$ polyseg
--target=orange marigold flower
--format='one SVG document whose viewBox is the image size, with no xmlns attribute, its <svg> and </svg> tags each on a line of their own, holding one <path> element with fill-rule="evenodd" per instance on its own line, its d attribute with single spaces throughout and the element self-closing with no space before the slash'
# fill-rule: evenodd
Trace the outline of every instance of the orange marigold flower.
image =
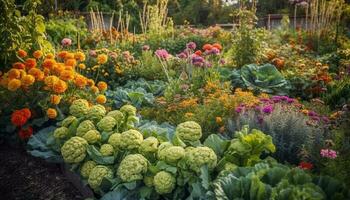
<svg viewBox="0 0 350 200">
<path fill-rule="evenodd" d="M 20 62 L 17 62 L 12 65 L 12 67 L 16 69 L 25 69 L 25 65 L 24 64 Z"/>
<path fill-rule="evenodd" d="M 215 49 L 216 48 L 220 50 L 222 50 L 222 45 L 219 44 L 219 43 L 215 43 L 212 45 Z"/>
<path fill-rule="evenodd" d="M 53 89 L 53 91 L 58 94 L 64 93 L 67 89 L 68 87 L 66 82 L 62 80 L 58 80 L 55 84 L 54 82 Z"/>
<path fill-rule="evenodd" d="M 75 78 L 74 82 L 77 87 L 82 88 L 86 86 L 87 84 L 87 82 L 86 77 L 85 77 L 81 75 L 77 75 Z"/>
<path fill-rule="evenodd" d="M 15 91 L 20 88 L 22 83 L 21 82 L 21 81 L 17 79 L 13 79 L 9 81 L 7 86 L 8 90 L 13 91 Z"/>
<path fill-rule="evenodd" d="M 19 137 L 23 140 L 30 138 L 33 134 L 33 128 L 30 126 L 25 129 L 21 128 L 18 133 Z"/>
<path fill-rule="evenodd" d="M 91 86 L 91 91 L 94 93 L 99 93 L 99 91 L 98 87 L 94 86 Z"/>
<path fill-rule="evenodd" d="M 203 46 L 203 50 L 208 51 L 212 49 L 214 47 L 210 44 L 206 44 Z"/>
<path fill-rule="evenodd" d="M 7 87 L 9 80 L 8 78 L 0 77 L 0 85 L 3 87 L 7 88 Z"/>
<path fill-rule="evenodd" d="M 74 59 L 74 54 L 72 53 L 67 53 L 65 57 L 65 59 Z"/>
<path fill-rule="evenodd" d="M 67 51 L 62 51 L 60 52 L 59 52 L 57 56 L 60 58 L 64 59 L 68 53 Z"/>
<path fill-rule="evenodd" d="M 94 86 L 95 84 L 94 80 L 90 79 L 87 80 L 87 85 L 90 87 Z"/>
<path fill-rule="evenodd" d="M 105 95 L 98 95 L 96 98 L 96 102 L 100 104 L 105 104 L 107 100 Z"/>
<path fill-rule="evenodd" d="M 57 113 L 56 109 L 52 108 L 49 108 L 46 113 L 47 113 L 48 118 L 51 119 L 55 119 L 57 117 Z"/>
<path fill-rule="evenodd" d="M 11 116 L 11 120 L 12 124 L 18 127 L 18 126 L 22 126 L 27 123 L 28 118 L 27 118 L 21 110 L 17 110 L 13 112 Z"/>
<path fill-rule="evenodd" d="M 221 124 L 223 120 L 222 119 L 221 117 L 216 117 L 216 122 L 217 124 Z"/>
<path fill-rule="evenodd" d="M 54 54 L 50 53 L 49 52 L 46 56 L 46 59 L 54 59 L 55 58 Z"/>
<path fill-rule="evenodd" d="M 309 111 L 305 109 L 300 111 L 302 112 L 302 113 L 306 115 L 308 115 Z"/>
<path fill-rule="evenodd" d="M 50 102 L 54 105 L 58 105 L 59 104 L 61 100 L 61 96 L 57 95 L 51 95 L 50 98 Z"/>
<path fill-rule="evenodd" d="M 106 85 L 108 84 L 102 81 L 101 81 L 99 82 L 98 82 L 97 86 L 100 91 L 104 91 L 107 90 L 108 85 Z"/>
<path fill-rule="evenodd" d="M 57 62 L 53 59 L 45 59 L 43 63 L 42 64 L 43 69 L 44 68 L 53 69 L 53 68 L 56 63 Z"/>
<path fill-rule="evenodd" d="M 108 56 L 105 54 L 101 54 L 97 56 L 98 65 L 99 64 L 105 64 L 108 60 Z"/>
<path fill-rule="evenodd" d="M 27 56 L 27 52 L 21 49 L 20 48 L 17 52 L 18 56 L 22 58 L 26 57 Z"/>
<path fill-rule="evenodd" d="M 28 70 L 32 68 L 36 67 L 37 63 L 35 59 L 33 58 L 28 58 L 27 60 L 26 58 L 25 65 L 27 69 Z"/>
<path fill-rule="evenodd" d="M 68 66 L 70 66 L 75 67 L 77 63 L 78 62 L 74 59 L 66 59 L 65 61 L 65 65 Z"/>
<path fill-rule="evenodd" d="M 28 120 L 31 116 L 31 112 L 29 108 L 24 108 L 18 111 L 20 111 Z"/>
<path fill-rule="evenodd" d="M 190 118 L 194 116 L 194 114 L 190 112 L 186 112 L 188 113 L 185 113 L 185 117 Z"/>
<path fill-rule="evenodd" d="M 53 73 L 57 75 L 60 75 L 63 70 L 65 70 L 65 67 L 63 63 L 56 63 L 56 66 L 55 64 L 52 70 Z"/>
<path fill-rule="evenodd" d="M 29 74 L 34 76 L 37 81 L 40 81 L 44 79 L 44 74 L 40 69 L 36 68 L 33 68 L 29 70 L 28 73 Z"/>
<path fill-rule="evenodd" d="M 86 65 L 82 63 L 81 63 L 77 66 L 81 69 L 86 69 Z"/>
<path fill-rule="evenodd" d="M 45 78 L 44 82 L 48 87 L 52 88 L 54 84 L 58 82 L 60 80 L 57 76 L 51 75 L 53 76 L 49 76 Z"/>
<path fill-rule="evenodd" d="M 10 69 L 7 74 L 9 79 L 16 79 L 20 78 L 21 73 L 20 72 L 18 69 L 13 69 L 15 68 L 11 69 Z"/>
<path fill-rule="evenodd" d="M 60 79 L 61 79 L 65 81 L 73 80 L 74 78 L 74 72 L 71 70 L 63 70 L 60 75 Z"/>
<path fill-rule="evenodd" d="M 22 85 L 25 86 L 29 86 L 33 84 L 34 84 L 35 80 L 34 76 L 30 75 L 26 75 L 22 77 L 21 82 L 22 80 Z"/>
<path fill-rule="evenodd" d="M 46 68 L 44 68 L 43 71 L 45 76 L 48 76 L 50 73 L 50 69 Z"/>
<path fill-rule="evenodd" d="M 74 56 L 75 59 L 81 62 L 84 61 L 85 61 L 85 54 L 82 52 L 76 52 Z"/>
<path fill-rule="evenodd" d="M 36 50 L 35 52 L 34 50 L 33 57 L 37 59 L 38 59 L 42 57 L 43 56 L 43 52 L 40 50 Z"/>
</svg>

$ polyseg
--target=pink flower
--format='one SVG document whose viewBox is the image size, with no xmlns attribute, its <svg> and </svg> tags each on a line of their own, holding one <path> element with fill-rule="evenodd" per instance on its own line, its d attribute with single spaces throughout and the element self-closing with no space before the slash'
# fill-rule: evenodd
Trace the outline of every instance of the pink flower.
<svg viewBox="0 0 350 200">
<path fill-rule="evenodd" d="M 150 50 L 150 46 L 148 45 L 143 45 L 142 49 L 143 51 L 147 51 Z"/>
<path fill-rule="evenodd" d="M 196 48 L 196 43 L 192 42 L 190 42 L 185 46 L 189 49 L 195 50 Z"/>
<path fill-rule="evenodd" d="M 337 157 L 337 152 L 331 149 L 321 149 L 320 155 L 325 158 L 334 159 Z"/>
<path fill-rule="evenodd" d="M 61 44 L 66 47 L 71 46 L 72 42 L 72 40 L 68 38 L 64 38 L 63 40 L 62 38 Z"/>
<path fill-rule="evenodd" d="M 161 59 L 163 60 L 167 60 L 170 56 L 170 54 L 164 49 L 160 49 L 155 52 L 156 56 L 157 56 Z"/>
</svg>

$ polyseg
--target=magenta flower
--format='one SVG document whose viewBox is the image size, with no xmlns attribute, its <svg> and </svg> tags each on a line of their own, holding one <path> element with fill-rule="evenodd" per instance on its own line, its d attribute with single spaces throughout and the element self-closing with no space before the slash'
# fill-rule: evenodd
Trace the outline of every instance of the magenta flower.
<svg viewBox="0 0 350 200">
<path fill-rule="evenodd" d="M 337 152 L 331 149 L 321 149 L 320 155 L 325 158 L 334 159 L 337 157 Z"/>
<path fill-rule="evenodd" d="M 192 42 L 190 42 L 185 46 L 189 49 L 195 50 L 196 48 L 196 43 Z"/>
<path fill-rule="evenodd" d="M 157 56 L 161 59 L 163 60 L 167 60 L 170 56 L 170 54 L 164 49 L 160 49 L 155 52 L 156 56 Z"/>
<path fill-rule="evenodd" d="M 243 111 L 243 107 L 240 106 L 235 109 L 235 110 L 237 113 L 241 113 Z"/>
<path fill-rule="evenodd" d="M 207 53 L 209 54 L 216 55 L 220 54 L 220 50 L 214 47 Z"/>
<path fill-rule="evenodd" d="M 273 110 L 273 106 L 272 105 L 268 105 L 264 107 L 263 107 L 262 111 L 266 114 L 271 114 L 271 113 Z"/>
<path fill-rule="evenodd" d="M 192 64 L 198 66 L 203 66 L 205 61 L 203 57 L 195 55 L 193 55 L 192 58 Z"/>
<path fill-rule="evenodd" d="M 72 40 L 68 38 L 64 38 L 64 40 L 63 38 L 61 42 L 62 46 L 66 47 L 71 46 L 72 42 Z"/>
</svg>

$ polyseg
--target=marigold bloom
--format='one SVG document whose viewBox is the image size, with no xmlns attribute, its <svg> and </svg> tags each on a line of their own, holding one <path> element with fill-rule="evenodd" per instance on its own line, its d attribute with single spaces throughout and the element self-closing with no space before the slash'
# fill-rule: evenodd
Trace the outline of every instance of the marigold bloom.
<svg viewBox="0 0 350 200">
<path fill-rule="evenodd" d="M 64 93 L 66 91 L 68 87 L 66 82 L 62 80 L 58 80 L 57 82 L 53 84 L 53 91 L 58 94 Z"/>
<path fill-rule="evenodd" d="M 59 104 L 61 100 L 61 96 L 57 95 L 51 95 L 50 98 L 50 103 L 52 103 L 54 105 L 58 105 Z"/>
<path fill-rule="evenodd" d="M 44 79 L 44 74 L 40 69 L 36 68 L 33 68 L 29 70 L 28 73 L 29 74 L 34 76 L 37 81 L 40 81 Z"/>
<path fill-rule="evenodd" d="M 97 86 L 100 91 L 104 91 L 107 90 L 108 85 L 106 85 L 108 84 L 102 81 L 101 81 L 99 82 L 98 82 Z"/>
<path fill-rule="evenodd" d="M 98 65 L 99 64 L 105 64 L 108 60 L 108 56 L 105 54 L 101 54 L 97 56 Z"/>
<path fill-rule="evenodd" d="M 12 67 L 16 69 L 25 69 L 25 65 L 24 64 L 20 62 L 17 62 L 12 65 Z"/>
<path fill-rule="evenodd" d="M 33 134 L 33 128 L 30 126 L 25 129 L 21 128 L 18 133 L 19 137 L 23 140 L 30 138 Z"/>
<path fill-rule="evenodd" d="M 98 87 L 94 86 L 91 86 L 91 91 L 94 93 L 99 93 L 99 91 Z"/>
<path fill-rule="evenodd" d="M 60 79 L 61 79 L 65 81 L 73 80 L 74 78 L 74 72 L 71 70 L 63 70 L 60 75 Z"/>
<path fill-rule="evenodd" d="M 65 65 L 68 66 L 70 66 L 75 67 L 77 63 L 78 62 L 74 59 L 66 59 L 65 61 Z"/>
<path fill-rule="evenodd" d="M 52 71 L 54 74 L 59 75 L 61 74 L 64 69 L 65 71 L 65 67 L 63 63 L 58 63 L 53 67 Z"/>
<path fill-rule="evenodd" d="M 74 56 L 75 59 L 81 62 L 84 61 L 85 61 L 85 54 L 82 52 L 76 52 Z"/>
<path fill-rule="evenodd" d="M 221 124 L 223 120 L 222 119 L 221 117 L 216 117 L 216 122 L 217 124 Z"/>
<path fill-rule="evenodd" d="M 25 65 L 27 69 L 28 70 L 32 68 L 36 67 L 37 63 L 35 59 L 33 58 L 28 58 L 27 60 L 26 58 Z"/>
<path fill-rule="evenodd" d="M 21 82 L 21 81 L 17 79 L 13 79 L 8 82 L 8 87 L 7 85 L 8 90 L 13 91 L 15 91 L 20 88 L 22 83 Z"/>
<path fill-rule="evenodd" d="M 18 69 L 13 69 L 15 68 L 11 69 L 10 69 L 7 74 L 9 79 L 16 79 L 20 78 L 21 73 L 20 72 Z"/>
<path fill-rule="evenodd" d="M 3 87 L 7 88 L 7 87 L 9 80 L 8 78 L 0 77 L 0 85 Z"/>
<path fill-rule="evenodd" d="M 86 69 L 86 65 L 82 63 L 81 63 L 77 66 L 81 69 Z"/>
<path fill-rule="evenodd" d="M 206 44 L 203 46 L 203 50 L 205 51 L 209 51 L 214 47 L 210 44 Z"/>
<path fill-rule="evenodd" d="M 64 59 L 68 53 L 68 51 L 60 51 L 57 55 L 58 57 Z"/>
<path fill-rule="evenodd" d="M 28 120 L 31 116 L 31 112 L 29 108 L 24 108 L 18 111 L 20 111 Z"/>
<path fill-rule="evenodd" d="M 52 108 L 49 108 L 46 113 L 47 113 L 48 118 L 51 119 L 55 119 L 57 117 L 57 113 L 56 109 Z"/>
<path fill-rule="evenodd" d="M 94 86 L 95 84 L 94 80 L 90 79 L 87 80 L 87 85 L 90 87 Z"/>
<path fill-rule="evenodd" d="M 36 50 L 35 52 L 34 50 L 33 57 L 37 59 L 38 59 L 42 57 L 43 56 L 43 52 L 40 50 Z"/>
<path fill-rule="evenodd" d="M 74 82 L 77 87 L 82 88 L 86 86 L 87 84 L 87 82 L 86 77 L 85 77 L 81 75 L 77 75 L 75 78 Z"/>
<path fill-rule="evenodd" d="M 59 78 L 57 76 L 51 75 L 53 76 L 49 76 L 45 78 L 44 82 L 47 86 L 51 88 L 51 86 L 52 88 L 54 84 L 59 81 Z"/>
<path fill-rule="evenodd" d="M 45 59 L 43 63 L 42 64 L 43 69 L 44 68 L 53 69 L 53 68 L 56 63 L 57 62 L 53 59 Z"/>
<path fill-rule="evenodd" d="M 27 52 L 21 49 L 20 48 L 17 52 L 18 56 L 22 58 L 26 57 L 27 56 Z"/>
<path fill-rule="evenodd" d="M 54 59 L 55 58 L 54 54 L 50 53 L 49 52 L 46 56 L 46 59 Z"/>
<path fill-rule="evenodd" d="M 26 75 L 22 77 L 21 81 L 23 86 L 29 86 L 33 84 L 34 84 L 35 80 L 34 76 L 33 76 L 29 74 L 30 75 Z"/>
<path fill-rule="evenodd" d="M 27 123 L 28 118 L 22 110 L 17 110 L 13 112 L 11 116 L 11 121 L 13 125 L 18 126 L 22 126 Z"/>
<path fill-rule="evenodd" d="M 74 54 L 72 53 L 67 53 L 65 57 L 65 59 L 74 59 Z"/>
<path fill-rule="evenodd" d="M 106 95 L 98 95 L 96 98 L 96 102 L 100 104 L 105 104 L 107 100 L 105 96 Z"/>
<path fill-rule="evenodd" d="M 218 43 L 214 43 L 212 46 L 215 48 L 219 49 L 221 52 L 222 48 L 222 45 L 221 45 Z"/>
</svg>

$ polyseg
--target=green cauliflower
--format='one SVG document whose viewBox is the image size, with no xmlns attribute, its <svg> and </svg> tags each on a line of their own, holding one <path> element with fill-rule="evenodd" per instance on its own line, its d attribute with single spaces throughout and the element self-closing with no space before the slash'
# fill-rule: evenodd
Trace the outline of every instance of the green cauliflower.
<svg viewBox="0 0 350 200">
<path fill-rule="evenodd" d="M 117 123 L 116 121 L 113 117 L 109 116 L 106 116 L 102 118 L 97 124 L 97 126 L 100 131 L 104 131 L 108 132 L 112 131 L 114 127 L 115 127 Z"/>
<path fill-rule="evenodd" d="M 88 180 L 88 183 L 92 189 L 97 190 L 100 186 L 104 178 L 113 178 L 113 171 L 109 168 L 103 165 L 98 165 L 91 170 Z"/>
<path fill-rule="evenodd" d="M 170 193 L 175 189 L 176 185 L 176 180 L 174 176 L 170 173 L 165 171 L 159 171 L 154 177 L 154 182 L 153 182 L 155 189 L 158 194 L 166 194 Z"/>
<path fill-rule="evenodd" d="M 66 138 L 69 134 L 69 132 L 68 128 L 64 127 L 59 127 L 61 128 L 57 128 L 54 132 L 54 137 L 57 139 L 62 139 Z"/>
<path fill-rule="evenodd" d="M 89 177 L 90 173 L 95 166 L 97 166 L 97 163 L 93 161 L 89 160 L 89 161 L 84 162 L 82 166 L 81 165 L 80 173 L 82 177 L 87 178 Z"/>
<path fill-rule="evenodd" d="M 91 130 L 87 132 L 81 137 L 84 138 L 89 144 L 93 144 L 101 140 L 101 134 L 96 130 Z"/>
<path fill-rule="evenodd" d="M 111 112 L 107 113 L 107 116 L 111 116 L 112 117 L 116 120 L 118 124 L 121 124 L 124 119 L 124 115 L 121 111 L 117 110 L 113 110 L 115 111 L 109 111 Z"/>
<path fill-rule="evenodd" d="M 121 107 L 120 110 L 124 115 L 132 116 L 136 116 L 136 112 L 137 110 L 134 106 L 130 105 L 125 105 Z"/>
<path fill-rule="evenodd" d="M 63 158 L 66 163 L 78 163 L 82 161 L 83 161 L 86 156 L 86 150 L 88 143 L 86 140 L 80 137 L 75 136 L 66 141 L 62 147 L 61 146 L 61 151 Z"/>
<path fill-rule="evenodd" d="M 139 131 L 135 130 L 130 130 L 123 132 L 121 135 L 121 139 L 120 148 L 124 150 L 131 150 L 139 148 L 143 140 L 143 136 Z"/>
<path fill-rule="evenodd" d="M 100 105 L 95 105 L 91 107 L 88 112 L 87 115 L 88 118 L 96 123 L 98 123 L 106 114 L 106 110 L 104 106 Z"/>
<path fill-rule="evenodd" d="M 73 123 L 79 120 L 74 116 L 69 116 L 63 120 L 61 124 L 63 127 L 67 127 L 67 128 Z"/>
<path fill-rule="evenodd" d="M 108 144 L 103 144 L 100 148 L 100 152 L 102 155 L 103 156 L 112 156 L 114 153 L 114 149 L 112 145 Z"/>
<path fill-rule="evenodd" d="M 185 142 L 193 142 L 199 140 L 202 136 L 202 131 L 201 126 L 197 123 L 193 121 L 188 121 L 178 125 L 176 129 L 176 133 L 175 133 L 178 138 Z"/>
<path fill-rule="evenodd" d="M 157 152 L 159 143 L 158 139 L 154 137 L 149 137 L 142 141 L 142 142 L 139 148 L 139 151 L 144 154 L 154 153 Z"/>
<path fill-rule="evenodd" d="M 185 156 L 185 150 L 184 148 L 180 146 L 176 146 L 170 145 L 166 143 L 164 143 L 159 147 L 158 154 L 158 158 L 170 164 L 176 163 Z"/>
<path fill-rule="evenodd" d="M 189 168 L 194 171 L 198 173 L 200 172 L 200 168 L 204 165 L 208 165 L 209 170 L 213 170 L 216 166 L 217 164 L 217 157 L 215 153 L 211 148 L 207 147 L 197 147 L 186 151 L 186 153 L 185 158 L 187 162 Z"/>
<path fill-rule="evenodd" d="M 140 154 L 130 154 L 132 155 L 127 155 L 121 162 L 117 171 L 117 175 L 121 178 L 123 182 L 130 182 L 143 179 L 143 175 L 147 172 L 148 166 L 148 161 L 145 157 Z"/>
<path fill-rule="evenodd" d="M 108 140 L 108 144 L 112 145 L 115 149 L 120 149 L 122 140 L 121 139 L 122 135 L 119 133 L 115 133 L 111 135 Z"/>
<path fill-rule="evenodd" d="M 73 102 L 69 109 L 69 113 L 74 116 L 78 118 L 85 116 L 88 113 L 89 109 L 89 104 L 87 100 L 83 99 L 79 99 L 74 101 Z"/>
<path fill-rule="evenodd" d="M 81 122 L 78 127 L 77 130 L 76 135 L 80 137 L 81 137 L 87 133 L 87 132 L 91 130 L 95 130 L 96 129 L 94 123 L 90 120 L 86 120 L 82 122 Z"/>
</svg>

